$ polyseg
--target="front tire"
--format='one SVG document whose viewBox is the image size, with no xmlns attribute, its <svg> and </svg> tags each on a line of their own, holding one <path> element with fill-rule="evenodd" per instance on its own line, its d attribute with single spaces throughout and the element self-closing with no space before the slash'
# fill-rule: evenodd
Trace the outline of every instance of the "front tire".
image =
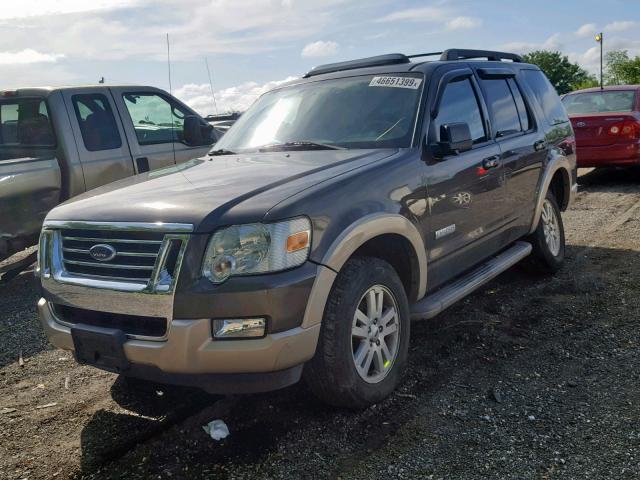
<svg viewBox="0 0 640 480">
<path fill-rule="evenodd" d="M 403 285 L 395 270 L 385 261 L 370 257 L 349 259 L 339 274 L 332 289 L 325 309 L 316 356 L 305 366 L 304 379 L 315 395 L 325 402 L 335 406 L 356 409 L 365 408 L 384 399 L 395 389 L 401 380 L 406 364 L 408 351 L 410 323 L 408 302 Z"/>
<path fill-rule="evenodd" d="M 554 273 L 560 269 L 565 257 L 565 236 L 563 222 L 557 202 L 552 192 L 548 191 L 543 202 L 540 220 L 536 229 L 529 239 L 533 247 L 531 258 L 532 265 L 537 272 L 544 273 Z"/>
</svg>

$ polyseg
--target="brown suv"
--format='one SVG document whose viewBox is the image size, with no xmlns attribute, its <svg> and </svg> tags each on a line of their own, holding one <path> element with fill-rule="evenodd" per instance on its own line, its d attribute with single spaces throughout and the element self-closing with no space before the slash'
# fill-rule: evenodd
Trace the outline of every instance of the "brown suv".
<svg viewBox="0 0 640 480">
<path fill-rule="evenodd" d="M 523 63 L 517 55 L 488 51 L 447 50 L 438 61 L 426 62 L 395 54 L 318 67 L 300 79 L 264 94 L 220 140 L 210 155 L 167 170 L 144 174 L 86 194 L 53 210 L 46 219 L 41 238 L 40 274 L 44 294 L 38 305 L 43 325 L 53 345 L 75 351 L 76 360 L 129 376 L 201 387 L 213 392 L 252 392 L 284 387 L 304 377 L 316 395 L 335 405 L 358 408 L 381 400 L 399 384 L 407 359 L 411 318 L 430 318 L 525 257 L 538 269 L 551 273 L 561 266 L 565 250 L 561 211 L 569 206 L 577 185 L 572 127 L 553 87 L 537 67 Z"/>
</svg>

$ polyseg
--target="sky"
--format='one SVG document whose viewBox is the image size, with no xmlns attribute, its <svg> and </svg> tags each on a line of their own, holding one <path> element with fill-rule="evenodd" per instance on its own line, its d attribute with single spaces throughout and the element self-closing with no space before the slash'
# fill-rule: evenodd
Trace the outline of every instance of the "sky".
<svg viewBox="0 0 640 480">
<path fill-rule="evenodd" d="M 523 53 L 542 48 L 561 51 L 593 73 L 599 70 L 599 48 L 594 39 L 595 32 L 604 32 L 604 51 L 626 49 L 632 55 L 640 55 L 640 0 L 303 0 L 4 0 L 0 12 L 0 89 L 47 85 L 92 84 L 104 77 L 107 84 L 130 84 L 153 85 L 169 91 L 166 33 L 170 39 L 172 93 L 203 114 L 245 109 L 262 93 L 287 80 L 299 77 L 315 65 L 387 53 L 422 53 L 454 48 L 498 49 Z M 209 63 L 215 97 L 213 102 L 205 60 Z"/>
</svg>

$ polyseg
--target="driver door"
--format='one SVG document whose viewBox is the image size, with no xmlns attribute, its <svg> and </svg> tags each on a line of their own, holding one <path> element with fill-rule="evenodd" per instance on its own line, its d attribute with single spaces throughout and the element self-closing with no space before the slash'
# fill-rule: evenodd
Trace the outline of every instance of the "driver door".
<svg viewBox="0 0 640 480">
<path fill-rule="evenodd" d="M 159 169 L 205 155 L 210 148 L 210 145 L 189 146 L 184 141 L 184 118 L 195 113 L 177 101 L 161 91 L 155 89 L 131 88 L 121 87 L 111 89 L 115 101 L 122 120 L 136 169 L 136 173 Z"/>
</svg>

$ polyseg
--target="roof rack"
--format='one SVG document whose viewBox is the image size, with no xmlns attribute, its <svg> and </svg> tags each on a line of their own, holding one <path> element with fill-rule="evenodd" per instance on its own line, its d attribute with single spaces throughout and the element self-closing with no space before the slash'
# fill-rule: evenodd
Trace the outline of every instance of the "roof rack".
<svg viewBox="0 0 640 480">
<path fill-rule="evenodd" d="M 484 50 L 461 49 L 448 49 L 443 52 L 440 58 L 441 61 L 450 61 L 471 59 L 484 58 L 490 61 L 495 61 L 510 60 L 514 62 L 522 63 L 523 61 L 521 56 L 513 53 Z"/>
<path fill-rule="evenodd" d="M 406 57 L 410 59 L 415 58 L 431 56 L 441 55 L 444 53 L 442 52 L 432 52 L 428 53 L 416 54 L 409 55 Z"/>
<path fill-rule="evenodd" d="M 341 71 L 361 68 L 403 64 L 410 63 L 413 58 L 433 56 L 440 55 L 439 61 L 451 61 L 483 58 L 492 61 L 510 60 L 514 62 L 523 62 L 522 56 L 512 53 L 484 50 L 458 49 L 449 49 L 442 52 L 434 52 L 406 55 L 398 53 L 382 55 L 341 62 L 326 64 L 315 67 L 304 75 L 303 78 L 308 78 L 313 76 Z"/>
<path fill-rule="evenodd" d="M 403 54 L 389 54 L 370 57 L 349 61 L 321 65 L 314 68 L 305 74 L 302 78 L 307 78 L 313 76 L 340 71 L 360 68 L 380 66 L 400 64 L 410 63 L 409 57 Z"/>
</svg>

